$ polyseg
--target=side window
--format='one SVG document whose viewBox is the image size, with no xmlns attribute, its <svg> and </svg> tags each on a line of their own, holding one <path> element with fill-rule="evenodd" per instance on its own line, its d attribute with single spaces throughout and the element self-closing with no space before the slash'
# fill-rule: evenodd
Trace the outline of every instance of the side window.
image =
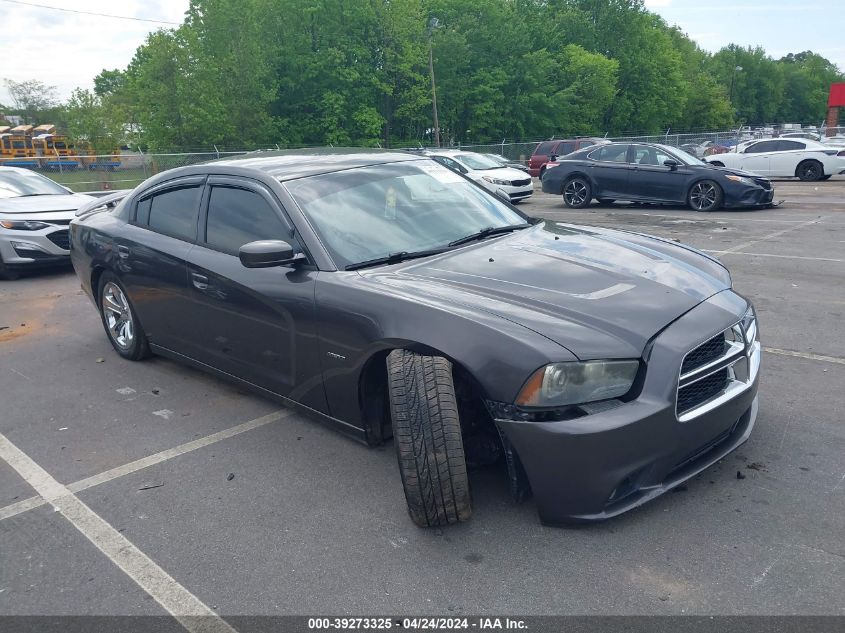
<svg viewBox="0 0 845 633">
<path fill-rule="evenodd" d="M 192 241 L 196 239 L 196 228 L 199 203 L 202 189 L 201 185 L 168 190 L 139 202 L 136 218 L 136 223 L 145 224 L 154 231 L 187 241 Z"/>
<path fill-rule="evenodd" d="M 558 155 L 565 155 L 574 152 L 577 145 L 573 142 L 566 142 L 561 144 L 558 148 Z"/>
<path fill-rule="evenodd" d="M 806 149 L 806 144 L 798 141 L 786 140 L 779 140 L 777 146 L 777 151 L 781 151 L 800 150 Z"/>
<path fill-rule="evenodd" d="M 541 142 L 537 147 L 534 152 L 535 155 L 548 155 L 552 150 L 554 146 L 554 142 Z"/>
<path fill-rule="evenodd" d="M 237 256 L 240 246 L 250 242 L 260 240 L 282 240 L 292 243 L 291 233 L 288 227 L 283 223 L 275 209 L 258 193 L 242 189 L 220 186 L 214 186 L 209 199 L 206 233 L 206 243 L 210 248 Z"/>
<path fill-rule="evenodd" d="M 615 145 L 604 145 L 591 153 L 590 156 L 593 160 L 604 162 L 618 162 L 622 163 L 626 162 L 627 151 L 629 146 L 625 144 L 619 145 Z"/>
<path fill-rule="evenodd" d="M 749 146 L 746 148 L 745 153 L 760 153 L 767 152 L 776 151 L 778 143 L 778 141 L 762 141 Z"/>
</svg>

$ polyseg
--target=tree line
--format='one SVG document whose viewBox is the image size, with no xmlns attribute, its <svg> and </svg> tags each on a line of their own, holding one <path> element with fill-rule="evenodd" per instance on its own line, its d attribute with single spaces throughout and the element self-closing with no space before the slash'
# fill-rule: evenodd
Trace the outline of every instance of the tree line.
<svg viewBox="0 0 845 633">
<path fill-rule="evenodd" d="M 667 129 L 725 129 L 741 123 L 822 122 L 830 83 L 843 80 L 842 72 L 823 56 L 807 51 L 773 60 L 762 48 L 727 47 L 712 55 L 635 0 L 192 0 L 181 27 L 152 32 L 125 69 L 105 70 L 95 78 L 93 90 L 77 89 L 57 115 L 73 134 L 106 144 L 129 138 L 152 150 L 197 148 L 320 145 L 376 145 L 397 147 L 431 142 L 433 132 L 428 54 L 431 45 L 442 139 L 447 143 L 597 134 L 658 133 Z"/>
</svg>

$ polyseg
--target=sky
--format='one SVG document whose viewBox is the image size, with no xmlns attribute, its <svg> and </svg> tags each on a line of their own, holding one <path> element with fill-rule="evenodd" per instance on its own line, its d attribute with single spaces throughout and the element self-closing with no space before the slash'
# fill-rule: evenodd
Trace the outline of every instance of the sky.
<svg viewBox="0 0 845 633">
<path fill-rule="evenodd" d="M 13 0 L 0 0 L 0 23 L 22 27 L 6 27 L 0 40 L 0 79 L 9 78 L 17 81 L 35 79 L 57 87 L 59 99 L 66 100 L 75 87 L 92 88 L 94 76 L 104 69 L 125 68 L 148 33 L 167 24 L 95 16 L 29 6 L 33 4 L 134 18 L 180 23 L 188 6 L 187 0 Z M 772 57 L 779 58 L 791 52 L 811 50 L 827 57 L 845 71 L 845 39 L 842 28 L 845 11 L 842 0 L 767 0 L 645 0 L 646 6 L 683 30 L 704 49 L 713 52 L 730 43 L 746 46 L 762 46 Z M 0 103 L 10 103 L 5 87 L 0 83 Z"/>
</svg>

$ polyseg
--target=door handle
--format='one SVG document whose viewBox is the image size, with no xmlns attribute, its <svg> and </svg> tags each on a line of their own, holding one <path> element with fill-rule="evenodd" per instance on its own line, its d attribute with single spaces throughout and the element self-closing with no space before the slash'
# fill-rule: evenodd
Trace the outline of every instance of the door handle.
<svg viewBox="0 0 845 633">
<path fill-rule="evenodd" d="M 130 248 L 124 245 L 117 245 L 117 251 L 120 258 L 124 259 L 128 258 L 130 254 Z"/>
<path fill-rule="evenodd" d="M 209 286 L 209 280 L 206 276 L 195 273 L 191 273 L 192 283 L 194 287 L 200 290 L 206 290 Z"/>
</svg>

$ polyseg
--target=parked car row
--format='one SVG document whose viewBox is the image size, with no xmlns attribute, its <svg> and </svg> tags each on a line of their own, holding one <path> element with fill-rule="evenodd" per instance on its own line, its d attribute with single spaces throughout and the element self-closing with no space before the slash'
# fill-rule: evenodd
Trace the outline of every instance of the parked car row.
<svg viewBox="0 0 845 633">
<path fill-rule="evenodd" d="M 712 165 L 740 169 L 769 177 L 796 177 L 804 181 L 828 180 L 831 176 L 845 172 L 845 148 L 835 147 L 805 138 L 782 138 L 751 141 L 740 145 L 734 151 L 706 157 L 705 161 Z"/>
</svg>

